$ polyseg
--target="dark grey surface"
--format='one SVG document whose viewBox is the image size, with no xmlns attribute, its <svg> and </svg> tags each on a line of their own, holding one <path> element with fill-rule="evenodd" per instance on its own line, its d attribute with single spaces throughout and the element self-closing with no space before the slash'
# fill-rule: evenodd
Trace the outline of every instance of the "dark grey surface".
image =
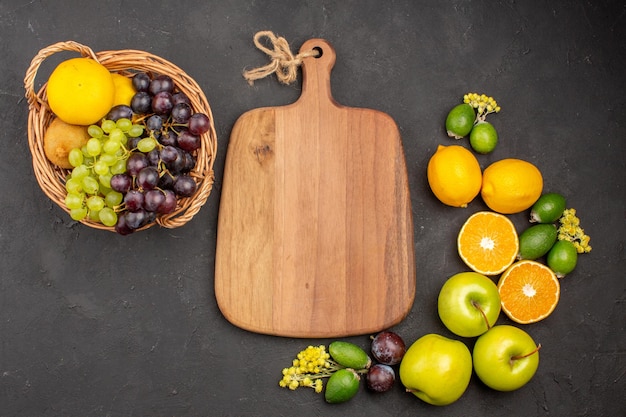
<svg viewBox="0 0 626 417">
<path fill-rule="evenodd" d="M 5 416 L 382 416 L 624 416 L 626 376 L 625 295 L 626 35 L 626 6 L 624 2 L 554 1 L 271 1 L 1 1 L 0 6 L 0 128 L 2 187 L 0 246 L 3 267 L 0 282 L 0 415 Z M 474 377 L 466 393 L 457 403 L 440 409 L 426 404 L 396 386 L 392 392 L 375 396 L 364 389 L 349 403 L 331 406 L 310 390 L 288 391 L 277 386 L 282 370 L 301 348 L 331 340 L 300 340 L 252 334 L 232 326 L 220 315 L 213 292 L 216 228 L 224 158 L 232 125 L 243 112 L 256 107 L 291 103 L 299 96 L 299 86 L 282 87 L 273 76 L 250 88 L 241 75 L 242 71 L 268 62 L 251 41 L 258 30 L 271 30 L 287 39 L 295 51 L 309 37 L 327 38 L 336 48 L 337 61 L 332 77 L 334 97 L 341 104 L 374 108 L 391 114 L 401 129 L 409 173 L 414 216 L 417 293 L 410 315 L 394 329 L 410 343 L 430 331 L 450 336 L 436 315 L 436 297 L 445 278 L 465 269 L 454 248 L 459 225 L 472 213 L 485 208 L 478 198 L 466 210 L 442 206 L 429 191 L 425 175 L 427 161 L 439 144 L 450 144 L 442 126 L 447 111 L 468 91 L 484 92 L 497 98 L 503 112 L 490 118 L 502 137 L 494 154 L 478 157 L 482 167 L 501 158 L 514 157 L 534 162 L 544 174 L 545 190 L 561 192 L 577 210 L 594 249 L 580 258 L 577 270 L 563 280 L 561 300 L 554 314 L 543 322 L 523 327 L 542 345 L 540 369 L 529 385 L 513 393 L 493 392 Z M 33 175 L 26 131 L 27 110 L 22 81 L 31 59 L 45 45 L 72 39 L 98 50 L 139 49 L 155 53 L 179 65 L 202 86 L 211 104 L 219 137 L 215 187 L 206 205 L 190 223 L 173 231 L 155 228 L 125 238 L 74 223 L 42 193 Z M 526 214 L 510 216 L 520 231 L 526 226 Z M 43 83 L 55 59 L 49 59 L 37 84 Z M 346 339 L 367 348 L 368 336 Z"/>
</svg>

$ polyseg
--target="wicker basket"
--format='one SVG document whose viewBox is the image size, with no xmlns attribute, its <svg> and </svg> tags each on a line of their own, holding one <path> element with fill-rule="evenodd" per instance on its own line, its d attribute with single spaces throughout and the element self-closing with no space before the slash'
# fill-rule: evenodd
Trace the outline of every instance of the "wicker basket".
<svg viewBox="0 0 626 417">
<path fill-rule="evenodd" d="M 42 49 L 33 59 L 26 73 L 24 83 L 29 107 L 28 124 L 28 140 L 33 159 L 34 173 L 41 188 L 47 196 L 69 214 L 69 211 L 65 205 L 65 179 L 69 171 L 54 165 L 46 158 L 43 145 L 43 135 L 55 116 L 47 105 L 46 82 L 37 93 L 34 86 L 38 69 L 46 58 L 58 52 L 67 51 L 79 52 L 82 56 L 95 59 L 111 71 L 130 77 L 137 72 L 169 75 L 174 81 L 177 88 L 189 97 L 194 111 L 206 114 L 211 122 L 209 131 L 201 136 L 201 147 L 197 150 L 195 167 L 190 173 L 198 185 L 196 193 L 188 198 L 179 198 L 176 210 L 168 214 L 158 216 L 155 222 L 150 223 L 137 230 L 144 230 L 157 224 L 167 228 L 177 228 L 191 220 L 208 198 L 211 191 L 214 179 L 213 166 L 217 150 L 217 138 L 210 106 L 204 94 L 196 82 L 178 67 L 164 59 L 143 51 L 129 50 L 104 51 L 95 53 L 88 47 L 73 41 L 55 43 Z M 91 227 L 115 232 L 115 227 L 110 227 L 85 219 L 82 223 Z"/>
</svg>

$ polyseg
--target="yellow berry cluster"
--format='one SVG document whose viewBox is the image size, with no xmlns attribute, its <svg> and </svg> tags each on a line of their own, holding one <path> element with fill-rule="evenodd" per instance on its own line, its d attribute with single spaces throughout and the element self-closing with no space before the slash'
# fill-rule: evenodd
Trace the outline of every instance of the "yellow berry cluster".
<svg viewBox="0 0 626 417">
<path fill-rule="evenodd" d="M 576 211 L 573 207 L 565 210 L 559 221 L 560 225 L 558 231 L 558 240 L 567 240 L 572 242 L 576 248 L 578 253 L 589 253 L 593 248 L 589 245 L 590 237 L 584 233 L 584 231 L 580 226 L 580 220 L 576 215 Z"/>
<path fill-rule="evenodd" d="M 309 387 L 314 389 L 316 393 L 321 393 L 323 389 L 323 383 L 321 378 L 328 377 L 335 371 L 340 368 L 331 358 L 324 345 L 319 346 L 310 346 L 298 353 L 296 359 L 294 359 L 291 366 L 282 370 L 283 377 L 279 382 L 279 386 L 293 390 L 299 387 Z"/>
<path fill-rule="evenodd" d="M 484 94 L 472 93 L 466 93 L 463 98 L 463 102 L 473 107 L 477 112 L 477 119 L 483 121 L 487 114 L 500 112 L 501 109 L 494 98 Z"/>
</svg>

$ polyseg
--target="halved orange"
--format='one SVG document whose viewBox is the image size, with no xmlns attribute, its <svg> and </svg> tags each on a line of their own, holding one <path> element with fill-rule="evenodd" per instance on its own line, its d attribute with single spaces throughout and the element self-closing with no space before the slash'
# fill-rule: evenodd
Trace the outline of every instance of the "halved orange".
<svg viewBox="0 0 626 417">
<path fill-rule="evenodd" d="M 458 252 L 463 261 L 474 271 L 484 275 L 497 275 L 506 270 L 515 261 L 519 248 L 519 242 L 517 232 L 512 222 L 504 215 L 488 211 L 481 211 L 470 216 L 463 225 L 458 235 L 457 242 Z"/>
<path fill-rule="evenodd" d="M 560 297 L 560 284 L 554 272 L 544 264 L 529 260 L 522 260 L 511 265 L 501 276 L 498 283 L 502 309 L 511 320 L 521 324 L 527 324 L 539 321 L 549 316 L 555 309 Z"/>
</svg>

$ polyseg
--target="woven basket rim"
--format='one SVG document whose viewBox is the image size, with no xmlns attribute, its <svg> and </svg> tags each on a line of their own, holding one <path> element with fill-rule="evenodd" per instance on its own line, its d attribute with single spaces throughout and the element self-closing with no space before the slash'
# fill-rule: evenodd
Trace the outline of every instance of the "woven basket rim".
<svg viewBox="0 0 626 417">
<path fill-rule="evenodd" d="M 66 213 L 70 212 L 65 205 L 65 177 L 69 171 L 52 164 L 45 155 L 43 147 L 43 137 L 48 126 L 55 117 L 47 103 L 47 81 L 35 92 L 35 81 L 39 68 L 45 59 L 56 53 L 65 51 L 76 52 L 82 56 L 94 59 L 111 71 L 128 76 L 139 71 L 155 74 L 167 74 L 173 79 L 177 88 L 186 93 L 190 100 L 194 111 L 206 114 L 210 121 L 209 130 L 201 136 L 201 147 L 194 154 L 196 158 L 196 165 L 189 174 L 196 182 L 198 186 L 196 192 L 191 197 L 179 198 L 176 211 L 165 215 L 159 215 L 155 221 L 144 226 L 139 231 L 158 225 L 168 228 L 180 227 L 192 219 L 206 202 L 211 192 L 214 181 L 214 173 L 213 168 L 217 152 L 217 135 L 212 111 L 204 92 L 197 83 L 179 67 L 167 60 L 151 53 L 134 49 L 114 50 L 95 52 L 89 47 L 74 41 L 66 41 L 53 44 L 40 50 L 33 58 L 24 78 L 25 95 L 29 109 L 27 130 L 29 147 L 31 152 L 34 172 L 39 185 L 43 192 Z M 90 227 L 115 232 L 115 228 L 106 226 L 88 219 L 79 222 Z"/>
</svg>

